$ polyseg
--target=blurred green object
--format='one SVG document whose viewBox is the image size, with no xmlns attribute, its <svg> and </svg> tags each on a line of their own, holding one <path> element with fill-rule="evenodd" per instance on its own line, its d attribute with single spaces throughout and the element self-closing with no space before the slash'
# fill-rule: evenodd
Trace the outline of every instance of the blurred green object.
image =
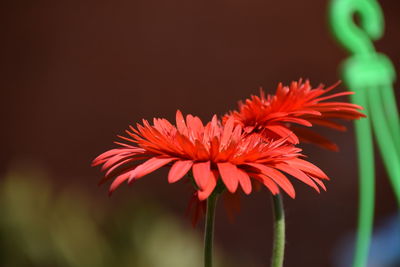
<svg viewBox="0 0 400 267">
<path fill-rule="evenodd" d="M 350 89 L 356 93 L 352 97 L 352 102 L 363 106 L 368 118 L 355 122 L 358 148 L 360 185 L 360 202 L 356 248 L 353 266 L 366 266 L 367 262 L 373 223 L 375 191 L 374 187 L 375 177 L 373 141 L 372 132 L 375 136 L 399 206 L 400 203 L 400 127 L 396 100 L 392 85 L 395 80 L 395 71 L 393 65 L 388 57 L 376 51 L 372 41 L 380 38 L 383 34 L 384 28 L 383 13 L 377 1 L 373 0 L 331 0 L 330 17 L 333 33 L 344 47 L 353 55 L 345 61 L 342 67 L 343 79 Z M 359 26 L 354 19 L 355 15 L 360 17 Z"/>
<path fill-rule="evenodd" d="M 174 267 L 201 266 L 202 260 L 202 244 L 201 239 L 191 227 L 189 222 L 186 226 L 151 201 L 143 199 L 139 202 L 135 198 L 135 203 L 128 202 L 116 207 L 110 207 L 91 198 L 80 189 L 74 187 L 56 188 L 51 183 L 45 172 L 39 169 L 20 165 L 12 169 L 0 183 L 0 206 L 2 213 L 0 221 L 0 247 L 1 251 L 0 260 L 0 266 L 13 266 L 23 267 L 27 266 L 40 267 L 68 266 L 77 267 L 100 267 L 104 266 L 133 267 Z M 217 266 L 242 266 L 230 263 L 217 259 Z M 110 200 L 106 196 L 104 202 Z"/>
</svg>

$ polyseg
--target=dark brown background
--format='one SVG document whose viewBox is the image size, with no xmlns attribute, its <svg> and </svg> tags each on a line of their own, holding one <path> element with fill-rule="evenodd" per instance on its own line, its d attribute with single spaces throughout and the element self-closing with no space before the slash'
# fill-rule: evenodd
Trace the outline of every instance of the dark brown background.
<svg viewBox="0 0 400 267">
<path fill-rule="evenodd" d="M 272 92 L 279 81 L 287 83 L 301 77 L 310 78 L 313 83 L 331 84 L 338 80 L 338 65 L 347 56 L 330 35 L 327 19 L 327 1 L 315 0 L 300 1 L 232 0 L 200 1 L 121 0 L 117 1 L 6 1 L 0 4 L 1 46 L 1 111 L 2 122 L 0 159 L 2 172 L 15 160 L 22 158 L 34 159 L 47 167 L 60 184 L 79 183 L 99 198 L 106 198 L 106 187 L 95 187 L 101 175 L 98 170 L 89 167 L 90 162 L 97 154 L 112 147 L 112 140 L 130 124 L 144 118 L 159 116 L 173 119 L 177 108 L 207 120 L 215 113 L 220 114 L 235 107 L 236 101 L 258 91 L 259 85 Z M 310 160 L 325 170 L 333 180 L 328 185 L 328 192 L 319 195 L 303 185 L 295 182 L 299 194 L 295 201 L 287 198 L 288 240 L 286 266 L 331 266 L 334 247 L 341 238 L 355 228 L 357 205 L 357 175 L 353 132 L 350 124 L 348 133 L 324 132 L 336 141 L 342 150 L 337 153 L 306 147 Z M 216 238 L 219 245 L 233 257 L 249 258 L 263 266 L 270 256 L 271 230 L 269 196 L 264 192 L 247 197 L 243 203 L 243 209 L 234 224 L 229 224 L 222 210 L 218 215 Z M 159 171 L 131 187 L 123 187 L 109 201 L 117 203 L 124 195 L 147 194 L 165 203 L 166 207 L 185 220 L 183 213 L 189 196 L 184 184 L 168 185 L 165 178 L 165 171 Z M 385 37 L 377 43 L 378 49 L 390 56 L 397 68 L 400 57 L 399 17 L 400 1 L 388 0 L 381 3 L 384 10 L 387 25 Z M 379 162 L 377 182 L 377 221 L 395 211 L 395 203 L 382 167 Z"/>
</svg>

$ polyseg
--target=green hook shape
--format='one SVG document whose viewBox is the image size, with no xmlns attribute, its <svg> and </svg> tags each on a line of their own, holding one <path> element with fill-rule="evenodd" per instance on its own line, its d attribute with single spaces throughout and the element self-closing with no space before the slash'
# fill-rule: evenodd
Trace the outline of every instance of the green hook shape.
<svg viewBox="0 0 400 267">
<path fill-rule="evenodd" d="M 388 127 L 391 134 L 391 139 L 396 147 L 397 153 L 400 153 L 400 126 L 396 99 L 392 87 L 393 82 L 395 81 L 396 75 L 394 67 L 389 58 L 383 54 L 377 53 L 372 53 L 372 54 L 360 56 L 354 56 L 347 60 L 345 66 L 343 73 L 344 79 L 351 89 L 374 87 L 379 93 L 378 97 L 371 99 L 370 105 L 374 105 L 384 110 L 383 116 L 375 119 L 384 120 Z"/>
<path fill-rule="evenodd" d="M 373 87 L 378 87 L 384 85 L 390 85 L 395 81 L 396 75 L 394 67 L 389 58 L 383 54 L 374 52 L 369 54 L 363 55 L 355 55 L 351 57 L 344 63 L 343 68 L 343 76 L 350 88 L 361 88 L 375 86 Z M 360 93 L 366 93 L 361 91 Z"/>
<path fill-rule="evenodd" d="M 400 127 L 396 103 L 393 94 L 393 92 L 390 87 L 395 78 L 395 74 L 393 66 L 388 58 L 382 54 L 376 53 L 363 56 L 353 56 L 346 61 L 343 67 L 343 76 L 346 83 L 351 88 L 361 94 L 366 95 L 367 101 L 365 107 L 372 122 L 374 132 L 390 179 L 399 205 L 400 205 L 400 137 Z M 361 87 L 363 91 L 358 92 Z"/>
<path fill-rule="evenodd" d="M 345 63 L 342 69 L 345 82 L 356 94 L 352 96 L 352 101 L 365 107 L 368 118 L 355 123 L 358 150 L 360 186 L 358 228 L 355 254 L 353 263 L 354 267 L 366 267 L 373 225 L 374 201 L 375 196 L 374 181 L 374 157 L 372 132 L 374 132 L 381 154 L 399 205 L 400 205 L 400 127 L 398 111 L 395 97 L 392 86 L 395 79 L 395 70 L 389 58 L 382 54 L 376 53 L 372 40 L 378 39 L 382 36 L 384 28 L 383 13 L 378 3 L 374 0 L 332 0 L 330 8 L 330 17 L 333 33 L 341 44 L 353 54 Z M 359 15 L 360 21 L 360 26 L 356 25 L 353 15 Z"/>
<path fill-rule="evenodd" d="M 374 53 L 375 49 L 371 40 L 377 40 L 383 35 L 384 27 L 383 13 L 378 3 L 374 0 L 335 0 L 331 2 L 330 13 L 331 22 L 333 33 L 337 37 L 339 42 L 355 55 Z M 354 15 L 358 14 L 360 18 L 360 27 L 355 22 Z"/>
</svg>

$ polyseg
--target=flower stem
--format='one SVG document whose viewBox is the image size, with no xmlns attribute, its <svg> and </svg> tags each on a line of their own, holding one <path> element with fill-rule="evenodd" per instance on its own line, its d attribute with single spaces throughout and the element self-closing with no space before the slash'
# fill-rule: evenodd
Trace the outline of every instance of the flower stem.
<svg viewBox="0 0 400 267">
<path fill-rule="evenodd" d="M 207 267 L 212 267 L 212 259 L 213 241 L 214 227 L 214 223 L 215 209 L 218 195 L 214 193 L 209 196 L 207 200 L 206 221 L 205 227 L 204 244 L 204 266 Z"/>
<path fill-rule="evenodd" d="M 284 256 L 285 236 L 285 226 L 284 215 L 283 204 L 282 199 L 280 194 L 272 196 L 273 200 L 274 225 L 274 239 L 272 255 L 272 259 L 271 266 L 274 267 L 282 267 L 283 265 Z"/>
</svg>

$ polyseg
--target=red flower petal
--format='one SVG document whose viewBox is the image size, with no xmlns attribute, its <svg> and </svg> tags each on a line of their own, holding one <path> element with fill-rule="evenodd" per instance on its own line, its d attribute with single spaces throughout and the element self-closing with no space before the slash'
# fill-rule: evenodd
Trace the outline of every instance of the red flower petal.
<svg viewBox="0 0 400 267">
<path fill-rule="evenodd" d="M 326 127 L 336 130 L 341 131 L 346 131 L 347 129 L 345 126 L 327 119 L 311 118 L 313 119 L 309 119 L 310 122 L 316 125 L 320 125 Z"/>
<path fill-rule="evenodd" d="M 129 172 L 127 173 L 125 173 L 117 177 L 113 182 L 110 187 L 109 191 L 109 195 L 111 195 L 113 191 L 115 191 L 117 187 L 125 181 L 129 179 L 131 173 Z"/>
<path fill-rule="evenodd" d="M 265 185 L 271 192 L 274 195 L 278 194 L 280 192 L 279 188 L 271 179 L 264 175 L 260 173 L 256 174 L 257 173 L 250 173 L 250 176 L 254 178 L 258 181 Z"/>
<path fill-rule="evenodd" d="M 179 180 L 186 175 L 187 172 L 189 171 L 193 164 L 193 161 L 189 160 L 183 161 L 179 160 L 174 163 L 171 168 L 168 175 L 168 182 L 171 183 L 177 182 Z"/>
<path fill-rule="evenodd" d="M 324 191 L 328 191 L 327 190 L 323 182 L 319 179 L 312 177 L 311 177 Z"/>
<path fill-rule="evenodd" d="M 298 144 L 299 142 L 299 140 L 297 136 L 291 131 L 286 127 L 279 125 L 275 124 L 277 125 L 269 125 L 265 127 L 267 129 L 275 133 L 279 136 L 283 138 L 287 138 L 288 141 L 293 144 Z"/>
<path fill-rule="evenodd" d="M 202 201 L 208 198 L 209 196 L 214 190 L 216 186 L 217 182 L 217 178 L 214 172 L 211 171 L 210 174 L 207 186 L 203 189 L 205 190 L 199 190 L 198 193 L 199 200 Z"/>
<path fill-rule="evenodd" d="M 234 126 L 234 118 L 232 117 L 230 118 L 229 118 L 225 125 L 223 133 L 220 144 L 221 147 L 225 148 L 228 143 L 229 140 L 232 134 L 232 133 Z"/>
<path fill-rule="evenodd" d="M 130 176 L 129 181 L 130 183 L 133 179 L 137 179 L 142 177 L 154 171 L 176 159 L 174 158 L 163 158 L 153 157 L 137 167 Z"/>
<path fill-rule="evenodd" d="M 287 178 L 287 177 L 277 170 L 270 167 L 265 166 L 265 165 L 254 163 L 247 163 L 247 164 L 260 170 L 262 174 L 263 174 L 270 178 L 284 190 L 290 197 L 295 198 L 295 191 L 293 186 Z"/>
<path fill-rule="evenodd" d="M 245 194 L 249 195 L 250 194 L 252 190 L 252 186 L 250 178 L 248 174 L 244 171 L 239 168 L 237 168 L 238 177 L 239 183 L 241 186 Z"/>
<path fill-rule="evenodd" d="M 238 182 L 238 176 L 239 176 L 237 167 L 231 163 L 227 162 L 223 163 L 217 163 L 218 169 L 222 179 L 227 188 L 229 192 L 233 193 L 237 190 Z"/>
<path fill-rule="evenodd" d="M 192 168 L 195 181 L 197 185 L 200 189 L 204 190 L 208 184 L 210 178 L 211 172 L 212 174 L 210 167 L 210 161 L 208 161 L 206 162 L 194 163 Z"/>
<path fill-rule="evenodd" d="M 295 128 L 293 127 L 297 135 L 301 140 L 302 142 L 307 143 L 312 143 L 326 149 L 337 152 L 339 149 L 337 145 L 323 136 L 310 129 L 297 127 Z"/>
<path fill-rule="evenodd" d="M 313 188 L 319 193 L 320 191 L 318 187 L 314 182 L 313 180 L 300 170 L 292 167 L 287 164 L 283 163 L 281 163 L 275 165 L 277 169 L 278 169 L 287 173 Z"/>
<path fill-rule="evenodd" d="M 187 127 L 184 118 L 182 114 L 179 110 L 177 110 L 176 115 L 176 123 L 178 131 L 182 134 L 187 134 Z"/>
<path fill-rule="evenodd" d="M 310 174 L 315 177 L 317 177 L 321 179 L 324 179 L 329 180 L 328 176 L 319 168 L 311 163 L 302 159 L 298 158 L 295 158 L 288 161 L 288 164 L 293 166 Z"/>
</svg>

